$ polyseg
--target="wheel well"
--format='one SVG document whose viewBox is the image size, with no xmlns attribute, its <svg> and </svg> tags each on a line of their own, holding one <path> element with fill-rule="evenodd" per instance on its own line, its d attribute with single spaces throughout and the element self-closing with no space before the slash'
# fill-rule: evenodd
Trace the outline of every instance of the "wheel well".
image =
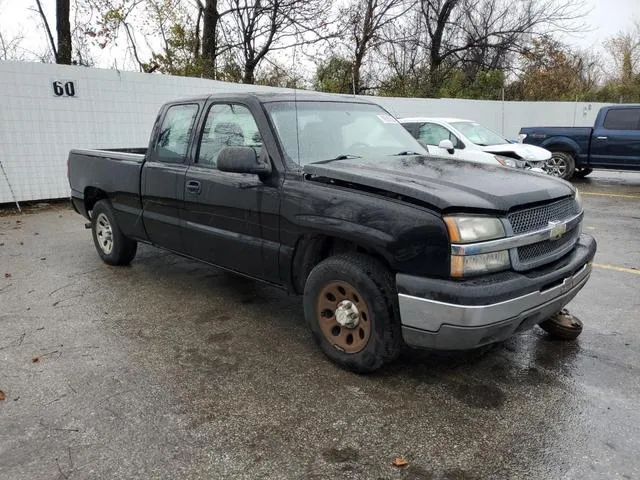
<svg viewBox="0 0 640 480">
<path fill-rule="evenodd" d="M 569 154 L 574 157 L 575 157 L 576 153 L 573 148 L 572 149 L 569 145 L 561 144 L 553 144 L 543 147 L 553 153 L 554 152 L 560 152 L 564 153 Z"/>
<path fill-rule="evenodd" d="M 307 235 L 298 240 L 292 260 L 292 268 L 291 272 L 293 288 L 297 294 L 303 293 L 306 280 L 313 268 L 322 261 L 327 258 L 334 255 L 344 253 L 364 253 L 380 261 L 385 267 L 389 268 L 389 263 L 384 257 L 373 250 L 353 242 L 337 237 L 322 235 Z"/>
<path fill-rule="evenodd" d="M 84 203 L 87 214 L 91 211 L 96 203 L 100 200 L 108 198 L 107 194 L 102 190 L 95 187 L 86 187 L 84 193 Z"/>
</svg>

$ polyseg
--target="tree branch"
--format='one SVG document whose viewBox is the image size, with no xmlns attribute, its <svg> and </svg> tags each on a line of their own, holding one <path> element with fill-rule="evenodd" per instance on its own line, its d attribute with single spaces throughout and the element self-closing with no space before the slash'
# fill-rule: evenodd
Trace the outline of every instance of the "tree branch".
<svg viewBox="0 0 640 480">
<path fill-rule="evenodd" d="M 35 0 L 37 5 L 38 11 L 44 24 L 50 44 L 54 57 L 57 61 L 58 57 L 58 53 L 48 21 L 42 7 L 40 0 Z"/>
</svg>

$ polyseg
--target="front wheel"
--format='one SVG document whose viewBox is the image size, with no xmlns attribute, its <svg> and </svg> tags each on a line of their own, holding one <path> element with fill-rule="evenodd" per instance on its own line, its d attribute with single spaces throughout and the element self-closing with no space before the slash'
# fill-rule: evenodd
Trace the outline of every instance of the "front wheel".
<svg viewBox="0 0 640 480">
<path fill-rule="evenodd" d="M 127 265 L 132 261 L 136 254 L 137 250 L 137 242 L 123 235 L 116 222 L 112 207 L 108 200 L 100 200 L 94 206 L 91 215 L 92 234 L 95 246 L 99 255 L 104 262 L 110 265 Z"/>
<path fill-rule="evenodd" d="M 568 180 L 573 176 L 575 169 L 575 162 L 574 158 L 570 153 L 562 152 L 552 152 L 552 157 L 545 162 L 544 170 L 547 174 Z"/>
<path fill-rule="evenodd" d="M 328 258 L 317 265 L 311 272 L 306 282 L 304 292 L 304 307 L 305 319 L 319 346 L 330 359 L 344 368 L 361 373 L 372 372 L 396 358 L 400 351 L 402 343 L 399 312 L 393 276 L 379 261 L 362 254 L 345 254 Z"/>
</svg>

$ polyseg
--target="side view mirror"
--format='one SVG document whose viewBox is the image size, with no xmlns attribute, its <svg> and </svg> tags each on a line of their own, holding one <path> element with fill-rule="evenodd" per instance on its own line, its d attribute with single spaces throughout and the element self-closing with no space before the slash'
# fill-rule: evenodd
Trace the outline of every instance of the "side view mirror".
<svg viewBox="0 0 640 480">
<path fill-rule="evenodd" d="M 259 158 L 256 152 L 252 147 L 240 146 L 226 147 L 220 151 L 216 161 L 217 170 L 228 172 L 264 175 L 271 173 L 271 165 Z"/>
<path fill-rule="evenodd" d="M 455 150 L 452 141 L 448 139 L 444 139 L 439 142 L 439 147 L 448 151 L 448 153 L 453 154 Z"/>
</svg>

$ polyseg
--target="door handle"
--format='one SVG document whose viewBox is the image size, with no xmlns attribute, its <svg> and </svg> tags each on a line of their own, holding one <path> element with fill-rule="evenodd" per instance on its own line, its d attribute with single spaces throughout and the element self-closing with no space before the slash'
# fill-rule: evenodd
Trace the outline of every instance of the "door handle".
<svg viewBox="0 0 640 480">
<path fill-rule="evenodd" d="M 606 136 L 597 136 L 597 139 L 600 140 L 606 140 L 609 138 Z"/>
<path fill-rule="evenodd" d="M 201 186 L 200 182 L 196 181 L 188 181 L 186 186 L 186 190 L 190 193 L 195 194 L 200 194 L 201 190 Z"/>
</svg>

